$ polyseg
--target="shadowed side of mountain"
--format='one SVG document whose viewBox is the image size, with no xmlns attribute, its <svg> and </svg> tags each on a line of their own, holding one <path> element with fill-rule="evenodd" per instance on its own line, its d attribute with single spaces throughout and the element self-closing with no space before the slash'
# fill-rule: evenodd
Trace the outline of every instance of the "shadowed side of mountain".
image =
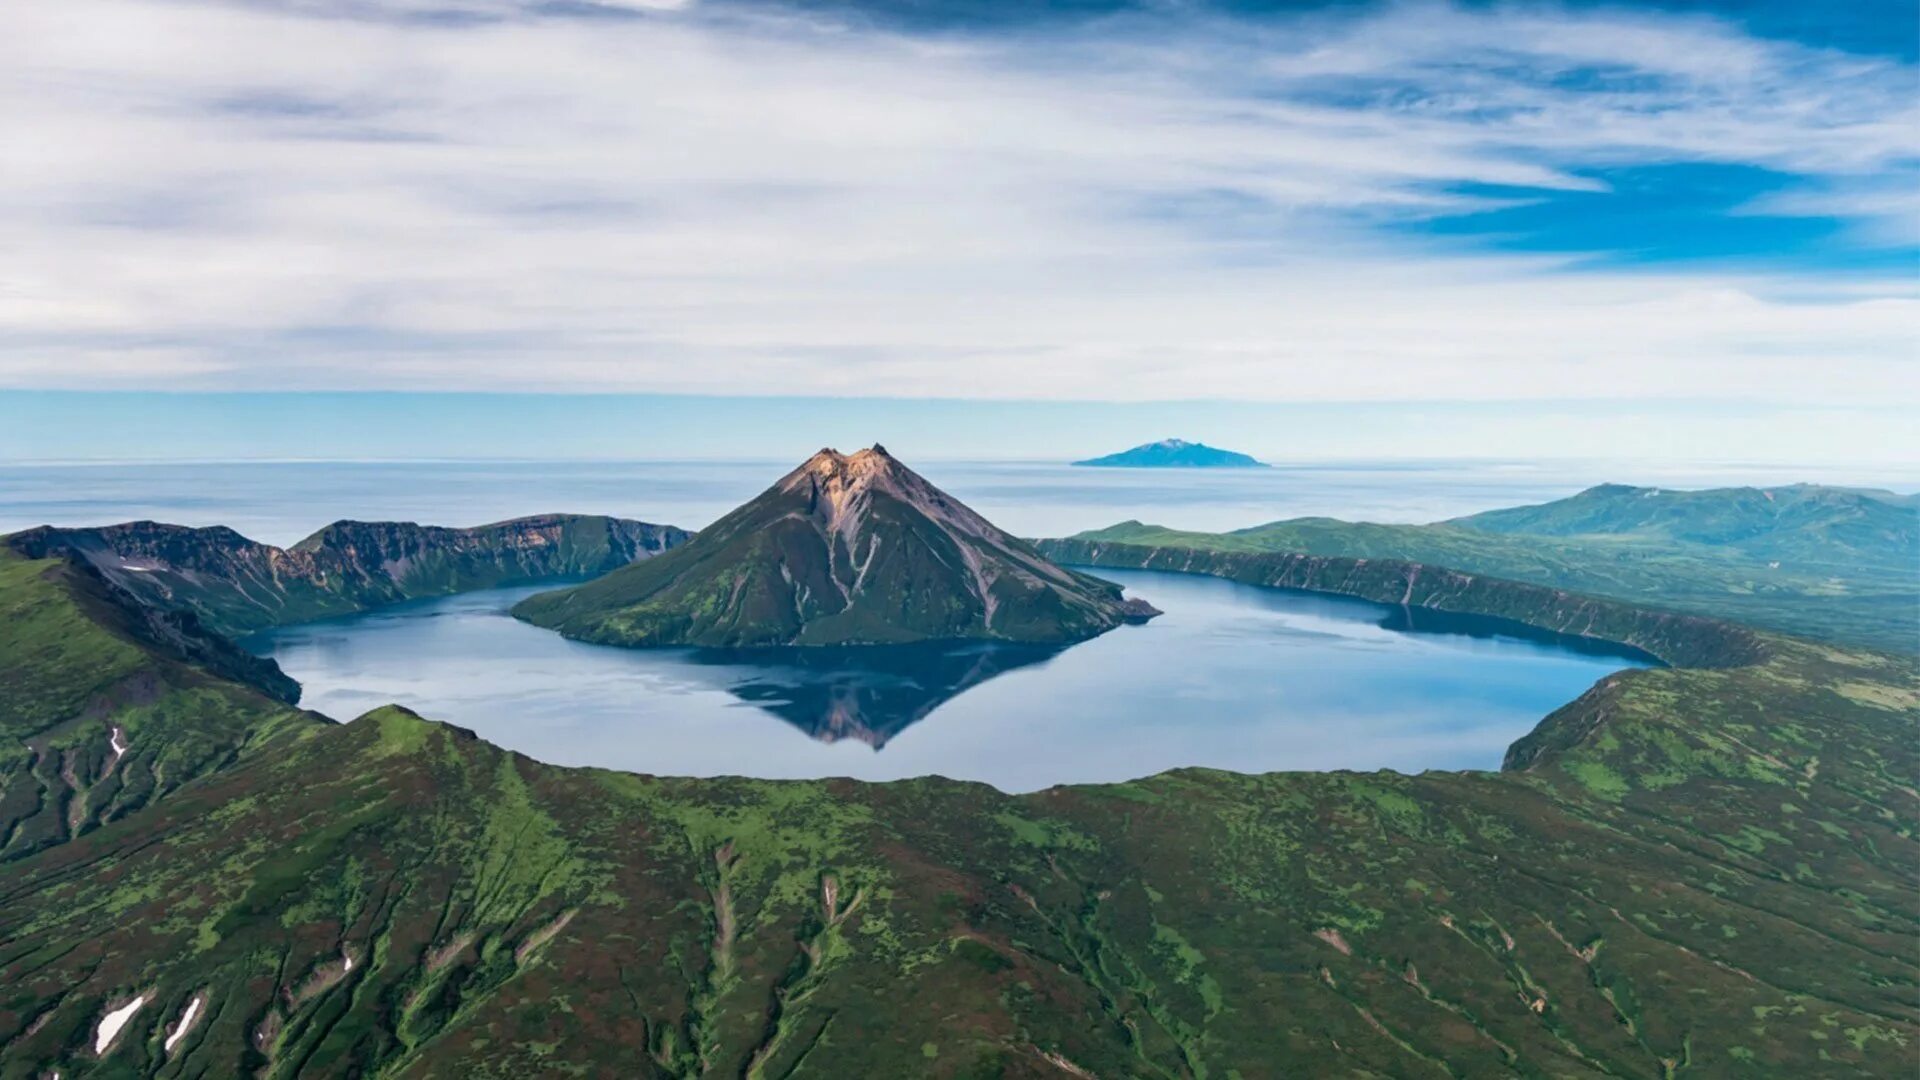
<svg viewBox="0 0 1920 1080">
<path fill-rule="evenodd" d="M 691 535 L 677 528 L 594 515 L 544 515 L 461 529 L 401 523 L 336 522 L 287 549 L 252 541 L 225 527 L 193 528 L 145 521 L 93 528 L 37 528 L 8 536 L 4 543 L 31 558 L 61 553 L 86 562 L 118 586 L 156 606 L 192 612 L 210 627 L 237 636 L 276 625 L 350 613 L 413 598 L 600 574 L 676 547 Z"/>
</svg>

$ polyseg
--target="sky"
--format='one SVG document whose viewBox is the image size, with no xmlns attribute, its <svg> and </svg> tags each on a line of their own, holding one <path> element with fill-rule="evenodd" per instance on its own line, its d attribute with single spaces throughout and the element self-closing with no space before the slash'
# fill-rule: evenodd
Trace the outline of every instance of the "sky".
<svg viewBox="0 0 1920 1080">
<path fill-rule="evenodd" d="M 1282 457 L 1563 455 L 1920 464 L 1908 419 L 1920 400 L 1920 25 L 1911 2 L 1572 4 L 862 0 L 751 4 L 710 0 L 63 0 L 0 12 L 0 459 L 376 456 L 782 456 L 830 442 L 916 441 L 938 456 L 1071 458 L 1175 435 Z"/>
</svg>

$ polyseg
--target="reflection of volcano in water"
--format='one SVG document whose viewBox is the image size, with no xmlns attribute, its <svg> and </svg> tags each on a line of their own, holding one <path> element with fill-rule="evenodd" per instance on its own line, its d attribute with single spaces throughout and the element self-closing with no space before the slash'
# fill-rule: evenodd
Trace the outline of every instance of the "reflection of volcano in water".
<svg viewBox="0 0 1920 1080">
<path fill-rule="evenodd" d="M 1060 647 L 993 643 L 953 643 L 886 646 L 779 648 L 740 650 L 696 650 L 690 655 L 694 662 L 731 670 L 714 672 L 729 693 L 780 717 L 815 738 L 829 743 L 850 737 L 880 749 L 886 742 L 951 698 L 980 683 L 1013 670 L 1045 662 L 1060 652 Z"/>
</svg>

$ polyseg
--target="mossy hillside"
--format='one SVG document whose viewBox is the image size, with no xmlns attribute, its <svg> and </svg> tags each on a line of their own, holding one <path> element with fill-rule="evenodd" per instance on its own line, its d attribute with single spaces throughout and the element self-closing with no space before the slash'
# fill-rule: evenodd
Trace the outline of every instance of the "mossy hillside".
<svg viewBox="0 0 1920 1080">
<path fill-rule="evenodd" d="M 6 723 L 5 734 L 10 742 L 23 739 L 79 712 L 89 698 L 150 664 L 151 657 L 135 643 L 113 635 L 87 614 L 74 590 L 48 579 L 72 572 L 60 560 L 30 560 L 0 549 L 0 651 L 8 660 L 7 678 L 0 680 L 0 718 Z"/>
<path fill-rule="evenodd" d="M 1571 497 L 1544 504 L 1494 510 L 1454 519 L 1454 523 L 1485 533 L 1532 536 L 1612 537 L 1680 545 L 1701 545 L 1758 558 L 1796 561 L 1843 572 L 1902 558 L 1920 559 L 1920 495 L 1802 483 L 1772 488 L 1744 487 L 1698 490 L 1677 490 L 1604 483 Z"/>
<path fill-rule="evenodd" d="M 663 779 L 541 765 L 395 708 L 337 726 L 318 721 L 139 810 L 13 863 L 0 898 L 0 1075 L 554 1075 L 712 1076 L 1269 1076 L 1277 1063 L 1307 1075 L 1886 1075 L 1905 1067 L 1920 1036 L 1910 867 L 1918 861 L 1915 733 L 1920 687 L 1907 661 L 1771 638 L 1743 663 L 1615 674 L 1550 718 L 1501 773 L 1241 775 L 1192 769 L 1125 784 L 1006 795 L 973 783 Z M 143 992 L 152 996 L 103 1060 L 89 1050 L 102 1011 Z M 208 1002 L 203 1021 L 167 1056 L 165 1032 L 197 994 Z"/>
<path fill-rule="evenodd" d="M 1090 542 L 1248 553 L 1276 553 L 1413 562 L 1580 592 L 1640 605 L 1721 617 L 1788 633 L 1912 654 L 1920 637 L 1920 592 L 1913 570 L 1920 557 L 1920 510 L 1912 496 L 1805 485 L 1773 489 L 1739 488 L 1691 492 L 1606 485 L 1540 506 L 1510 508 L 1427 525 L 1386 525 L 1304 517 L 1223 533 L 1198 533 L 1130 522 L 1076 536 Z"/>
<path fill-rule="evenodd" d="M 146 807 L 201 776 L 239 761 L 293 729 L 314 722 L 256 687 L 223 678 L 201 665 L 216 661 L 224 671 L 256 674 L 230 645 L 152 611 L 128 610 L 126 597 L 96 575 L 61 559 L 27 560 L 0 546 L 0 766 L 0 862 L 15 859 Z"/>
<path fill-rule="evenodd" d="M 1343 595 L 1410 608 L 1487 616 L 1561 634 L 1627 645 L 1671 664 L 1695 667 L 1743 666 L 1759 662 L 1766 655 L 1768 636 L 1716 619 L 1655 610 L 1554 588 L 1395 560 L 1342 558 L 1286 553 L 1241 552 L 1071 539 L 1039 541 L 1038 548 L 1052 557 L 1071 564 L 1206 574 L 1253 585 Z"/>
</svg>

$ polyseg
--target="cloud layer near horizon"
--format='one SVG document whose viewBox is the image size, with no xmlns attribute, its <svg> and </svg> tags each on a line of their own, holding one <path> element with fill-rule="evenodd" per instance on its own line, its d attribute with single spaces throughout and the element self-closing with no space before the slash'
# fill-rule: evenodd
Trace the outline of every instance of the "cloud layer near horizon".
<svg viewBox="0 0 1920 1080">
<path fill-rule="evenodd" d="M 1634 261 L 1647 237 L 1621 236 L 1617 251 L 1519 252 L 1437 236 L 1422 225 L 1476 210 L 1608 190 L 1608 170 L 1693 164 L 1746 167 L 1795 181 L 1731 212 L 1834 222 L 1836 245 L 1869 252 L 1914 244 L 1914 69 L 1902 63 L 1753 38 L 1722 22 L 1648 14 L 1412 6 L 1261 22 L 1133 17 L 1023 32 L 914 34 L 779 13 L 644 3 L 565 17 L 497 2 L 245 5 L 157 0 L 67 0 L 8 11 L 0 41 L 0 245 L 0 387 L 555 390 L 1146 400 L 1453 400 L 1599 397 L 1886 405 L 1920 398 L 1912 367 L 1920 304 L 1908 264 L 1879 274 L 1778 260 Z"/>
</svg>

